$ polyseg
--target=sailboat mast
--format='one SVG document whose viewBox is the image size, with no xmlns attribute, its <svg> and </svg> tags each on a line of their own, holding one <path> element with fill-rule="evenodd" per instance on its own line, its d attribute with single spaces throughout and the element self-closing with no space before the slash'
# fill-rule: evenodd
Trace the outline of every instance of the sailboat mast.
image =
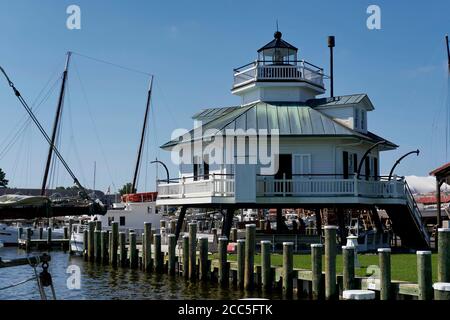
<svg viewBox="0 0 450 320">
<path fill-rule="evenodd" d="M 136 181 L 137 183 L 137 177 L 140 165 L 141 158 L 143 146 L 145 138 L 145 135 L 147 124 L 148 115 L 150 107 L 152 89 L 153 81 L 153 76 L 152 76 L 149 84 L 147 100 L 145 113 L 144 117 L 144 121 L 141 134 L 141 138 L 137 157 L 136 165 L 132 182 L 131 194 L 132 193 L 137 189 Z"/>
<path fill-rule="evenodd" d="M 445 37 L 446 43 L 447 52 L 448 62 L 448 70 L 450 74 L 450 51 L 449 42 L 448 33 Z"/>
<path fill-rule="evenodd" d="M 52 133 L 51 140 L 48 152 L 47 160 L 41 189 L 41 195 L 44 196 L 50 167 L 51 162 L 53 153 L 53 147 L 55 143 L 57 131 L 58 131 L 59 121 L 60 120 L 62 107 L 64 100 L 65 89 L 68 72 L 69 63 L 70 61 L 71 54 L 70 50 L 67 54 L 65 68 L 63 73 L 62 82 L 58 103 L 54 121 Z"/>
</svg>

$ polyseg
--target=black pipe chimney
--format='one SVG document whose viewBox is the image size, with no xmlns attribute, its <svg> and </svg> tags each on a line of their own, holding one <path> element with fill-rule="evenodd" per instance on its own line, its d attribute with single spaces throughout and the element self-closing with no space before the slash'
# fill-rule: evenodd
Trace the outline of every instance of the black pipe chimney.
<svg viewBox="0 0 450 320">
<path fill-rule="evenodd" d="M 333 49 L 335 46 L 335 37 L 333 36 L 328 36 L 328 46 L 330 49 L 330 95 L 332 99 L 334 96 L 334 84 L 333 65 Z"/>
</svg>

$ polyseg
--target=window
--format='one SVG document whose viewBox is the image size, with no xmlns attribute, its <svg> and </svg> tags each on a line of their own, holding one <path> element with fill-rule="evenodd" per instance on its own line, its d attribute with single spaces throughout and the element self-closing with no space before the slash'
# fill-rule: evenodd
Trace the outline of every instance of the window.
<svg viewBox="0 0 450 320">
<path fill-rule="evenodd" d="M 357 108 L 355 108 L 354 117 L 354 128 L 358 128 L 359 126 L 360 119 L 359 116 L 359 109 Z"/>
<path fill-rule="evenodd" d="M 125 216 L 121 216 L 120 219 L 120 223 L 119 221 L 120 226 L 125 226 Z"/>
<path fill-rule="evenodd" d="M 357 172 L 358 165 L 357 158 L 357 154 L 351 152 L 343 151 L 343 179 L 347 179 Z"/>
<path fill-rule="evenodd" d="M 152 207 L 147 207 L 147 213 L 150 214 L 152 213 Z"/>
</svg>

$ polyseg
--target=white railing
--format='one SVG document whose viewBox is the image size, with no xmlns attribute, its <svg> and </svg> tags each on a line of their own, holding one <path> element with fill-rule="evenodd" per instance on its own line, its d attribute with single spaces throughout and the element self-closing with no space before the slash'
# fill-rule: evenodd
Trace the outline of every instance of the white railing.
<svg viewBox="0 0 450 320">
<path fill-rule="evenodd" d="M 296 65 L 266 65 L 259 61 L 256 61 L 241 68 L 235 69 L 234 78 L 234 86 L 236 87 L 257 80 L 298 80 L 309 81 L 324 88 L 323 78 L 324 78 L 323 70 L 304 61 L 300 61 L 300 64 Z"/>
<path fill-rule="evenodd" d="M 234 177 L 212 174 L 205 178 L 204 176 L 199 180 L 195 180 L 192 178 L 181 178 L 178 182 L 168 183 L 159 183 L 157 187 L 158 193 L 158 198 L 163 199 L 171 198 L 175 199 L 182 198 L 190 198 L 214 196 L 225 197 L 234 197 Z"/>
<path fill-rule="evenodd" d="M 390 181 L 382 180 L 375 181 L 358 179 L 318 178 L 311 179 L 307 177 L 295 177 L 292 179 L 276 179 L 272 176 L 256 176 L 256 197 L 279 196 L 294 196 L 298 197 L 317 196 L 344 196 L 384 198 L 395 198 L 406 199 L 405 186 L 403 179 Z M 212 196 L 217 197 L 234 197 L 235 193 L 235 180 L 233 176 L 219 175 L 211 174 L 207 179 L 193 180 L 193 178 L 182 178 L 175 182 L 158 184 L 158 199 L 164 199 L 171 198 L 176 199 L 185 198 L 208 197 Z"/>
<path fill-rule="evenodd" d="M 268 196 L 358 196 L 384 198 L 405 198 L 404 186 L 404 182 L 400 180 L 384 181 L 373 181 L 354 179 L 310 179 L 302 177 L 291 179 L 276 179 L 271 176 L 259 176 L 257 179 L 257 196 L 263 197 Z"/>
</svg>

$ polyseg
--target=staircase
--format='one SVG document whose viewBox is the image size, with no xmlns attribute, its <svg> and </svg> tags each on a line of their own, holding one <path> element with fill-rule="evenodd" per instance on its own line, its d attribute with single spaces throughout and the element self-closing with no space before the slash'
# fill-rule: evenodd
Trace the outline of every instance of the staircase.
<svg viewBox="0 0 450 320">
<path fill-rule="evenodd" d="M 382 205 L 381 208 L 384 209 L 391 220 L 394 233 L 400 237 L 402 242 L 402 246 L 414 249 L 430 249 L 430 238 L 423 223 L 420 211 L 407 183 L 404 181 L 404 188 L 406 199 L 406 205 Z"/>
</svg>

